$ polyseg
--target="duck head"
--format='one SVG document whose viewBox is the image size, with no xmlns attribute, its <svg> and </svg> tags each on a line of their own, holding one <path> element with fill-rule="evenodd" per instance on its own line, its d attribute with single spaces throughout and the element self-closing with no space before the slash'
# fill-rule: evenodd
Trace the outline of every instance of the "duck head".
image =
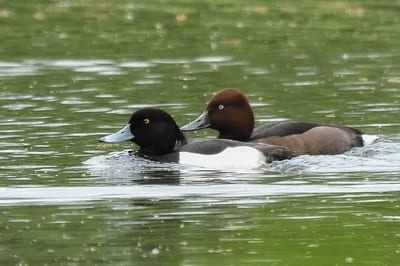
<svg viewBox="0 0 400 266">
<path fill-rule="evenodd" d="M 174 120 L 169 114 L 162 110 L 154 108 L 144 108 L 135 112 L 131 117 L 128 124 L 117 132 L 101 138 L 99 142 L 115 143 L 130 140 L 137 144 L 140 148 L 139 152 L 150 156 L 153 155 L 163 155 L 171 153 L 182 145 L 186 143 L 186 139 Z"/>
<path fill-rule="evenodd" d="M 220 91 L 214 95 L 208 104 L 204 112 L 195 120 L 181 127 L 181 131 L 191 131 L 206 128 L 216 129 L 219 133 L 218 139 L 219 138 L 247 141 L 250 137 L 254 126 L 254 118 L 253 113 L 247 98 L 241 91 L 232 88 L 228 88 Z"/>
</svg>

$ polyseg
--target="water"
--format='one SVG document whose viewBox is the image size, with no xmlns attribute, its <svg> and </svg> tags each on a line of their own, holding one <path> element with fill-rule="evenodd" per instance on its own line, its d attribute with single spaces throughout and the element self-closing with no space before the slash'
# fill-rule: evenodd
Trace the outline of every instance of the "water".
<svg viewBox="0 0 400 266">
<path fill-rule="evenodd" d="M 31 2 L 3 1 L 0 7 L 0 27 L 2 34 L 0 66 L 0 265 L 7 265 L 247 265 L 346 265 L 397 265 L 399 260 L 400 184 L 399 179 L 400 125 L 399 121 L 400 63 L 398 2 L 354 1 L 331 2 L 309 1 L 233 1 L 117 1 L 42 1 Z M 128 150 L 137 148 L 131 143 L 107 145 L 98 143 L 98 138 L 115 131 L 127 122 L 131 113 L 141 107 L 152 106 L 166 109 L 181 126 L 199 115 L 214 92 L 226 87 L 237 87 L 248 95 L 258 124 L 290 119 L 350 125 L 379 138 L 375 143 L 336 156 L 302 156 L 251 170 L 207 169 L 183 165 L 155 163 L 129 156 Z M 186 135 L 214 137 L 215 131 L 205 130 Z"/>
</svg>

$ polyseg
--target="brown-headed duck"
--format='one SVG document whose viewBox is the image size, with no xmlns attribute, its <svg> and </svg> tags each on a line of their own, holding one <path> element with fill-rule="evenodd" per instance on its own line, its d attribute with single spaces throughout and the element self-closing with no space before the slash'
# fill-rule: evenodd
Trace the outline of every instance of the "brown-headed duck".
<svg viewBox="0 0 400 266">
<path fill-rule="evenodd" d="M 269 144 L 286 147 L 293 151 L 297 155 L 309 154 L 309 155 L 332 154 L 339 154 L 349 150 L 354 147 L 359 147 L 363 146 L 363 141 L 362 134 L 359 130 L 349 127 L 336 125 L 297 121 L 290 121 L 276 122 L 259 126 L 254 129 L 254 118 L 252 110 L 247 98 L 240 90 L 228 88 L 222 90 L 215 94 L 209 102 L 204 112 L 195 120 L 180 128 L 183 131 L 190 131 L 205 128 L 209 128 L 217 130 L 219 134 L 218 138 Z"/>
</svg>

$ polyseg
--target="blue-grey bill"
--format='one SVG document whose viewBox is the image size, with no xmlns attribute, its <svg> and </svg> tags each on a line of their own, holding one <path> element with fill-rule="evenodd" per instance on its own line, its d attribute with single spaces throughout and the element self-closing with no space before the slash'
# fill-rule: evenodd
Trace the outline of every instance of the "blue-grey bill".
<svg viewBox="0 0 400 266">
<path fill-rule="evenodd" d="M 130 140 L 132 140 L 134 137 L 130 130 L 130 124 L 128 124 L 125 126 L 117 132 L 106 136 L 101 138 L 100 139 L 101 142 L 114 143 Z"/>
<path fill-rule="evenodd" d="M 198 118 L 191 122 L 185 125 L 180 128 L 183 131 L 190 131 L 200 129 L 207 128 L 211 126 L 211 123 L 209 119 L 208 112 L 206 111 L 207 112 L 203 112 Z"/>
</svg>

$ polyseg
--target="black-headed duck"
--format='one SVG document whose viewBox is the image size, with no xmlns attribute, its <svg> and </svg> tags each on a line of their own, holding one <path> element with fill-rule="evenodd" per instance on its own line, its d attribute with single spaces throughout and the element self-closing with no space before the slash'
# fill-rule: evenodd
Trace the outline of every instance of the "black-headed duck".
<svg viewBox="0 0 400 266">
<path fill-rule="evenodd" d="M 217 168 L 222 167 L 245 168 L 255 168 L 272 161 L 288 159 L 294 156 L 293 152 L 284 147 L 255 143 L 223 139 L 194 139 L 188 140 L 181 131 L 172 117 L 163 110 L 154 108 L 143 108 L 133 113 L 127 125 L 117 132 L 101 138 L 100 141 L 111 143 L 130 140 L 137 144 L 140 149 L 133 154 L 156 161 L 163 162 L 173 162 L 206 167 Z"/>
</svg>

